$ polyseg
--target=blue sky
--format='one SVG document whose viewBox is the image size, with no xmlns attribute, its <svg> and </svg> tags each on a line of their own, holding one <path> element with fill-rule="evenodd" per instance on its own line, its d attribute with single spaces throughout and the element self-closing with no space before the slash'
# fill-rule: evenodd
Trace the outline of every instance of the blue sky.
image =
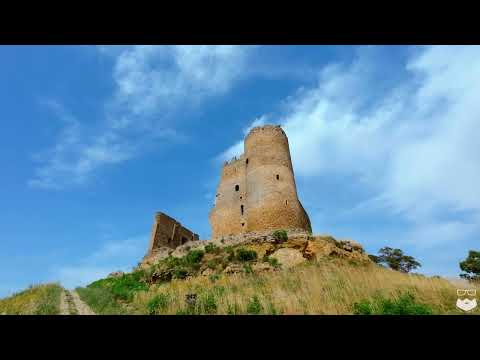
<svg viewBox="0 0 480 360">
<path fill-rule="evenodd" d="M 419 272 L 452 276 L 459 274 L 458 263 L 470 249 L 479 249 L 480 207 L 480 139 L 478 132 L 480 121 L 480 47 L 470 46 L 165 46 L 1 46 L 0 51 L 0 214 L 0 296 L 8 295 L 31 284 L 59 280 L 67 287 L 82 286 L 115 270 L 130 270 L 144 256 L 155 211 L 166 212 L 206 239 L 210 236 L 208 217 L 223 161 L 242 152 L 242 138 L 251 126 L 267 123 L 281 124 L 289 137 L 299 196 L 312 221 L 314 233 L 357 240 L 372 254 L 384 246 L 398 247 L 417 258 L 423 265 Z"/>
</svg>

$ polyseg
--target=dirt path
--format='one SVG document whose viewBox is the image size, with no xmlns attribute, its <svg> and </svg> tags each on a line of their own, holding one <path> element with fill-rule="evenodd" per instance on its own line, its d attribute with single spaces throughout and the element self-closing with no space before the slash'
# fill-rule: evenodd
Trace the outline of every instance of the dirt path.
<svg viewBox="0 0 480 360">
<path fill-rule="evenodd" d="M 65 290 L 61 292 L 60 307 L 60 315 L 70 315 L 69 309 L 69 305 L 67 299 L 66 290 Z"/>
<path fill-rule="evenodd" d="M 79 315 L 95 315 L 95 314 L 86 303 L 81 300 L 77 292 L 72 290 L 71 294 L 73 299 L 73 302 L 76 308 Z"/>
<path fill-rule="evenodd" d="M 60 312 L 61 315 L 96 315 L 90 308 L 90 307 L 81 300 L 77 292 L 75 291 L 64 290 L 61 295 Z"/>
</svg>

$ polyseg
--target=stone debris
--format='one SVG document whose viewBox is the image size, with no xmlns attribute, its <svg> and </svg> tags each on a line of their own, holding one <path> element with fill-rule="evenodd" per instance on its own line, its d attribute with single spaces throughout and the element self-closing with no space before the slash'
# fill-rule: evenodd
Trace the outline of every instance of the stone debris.
<svg viewBox="0 0 480 360">
<path fill-rule="evenodd" d="M 117 271 L 110 273 L 108 276 L 108 278 L 114 278 L 121 277 L 125 274 L 124 273 L 123 271 Z"/>
</svg>

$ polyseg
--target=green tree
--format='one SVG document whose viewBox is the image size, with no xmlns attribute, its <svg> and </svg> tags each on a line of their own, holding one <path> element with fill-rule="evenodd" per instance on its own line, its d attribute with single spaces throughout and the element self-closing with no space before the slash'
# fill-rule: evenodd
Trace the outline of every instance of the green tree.
<svg viewBox="0 0 480 360">
<path fill-rule="evenodd" d="M 464 273 L 460 274 L 461 277 L 470 280 L 476 281 L 480 281 L 480 251 L 470 250 L 467 258 L 459 263 L 460 268 Z"/>
<path fill-rule="evenodd" d="M 411 256 L 405 255 L 401 249 L 395 249 L 388 247 L 384 247 L 379 250 L 379 255 L 376 259 L 378 264 L 385 264 L 392 269 L 398 271 L 406 273 L 421 266 L 419 262 L 415 260 L 415 258 Z"/>
</svg>

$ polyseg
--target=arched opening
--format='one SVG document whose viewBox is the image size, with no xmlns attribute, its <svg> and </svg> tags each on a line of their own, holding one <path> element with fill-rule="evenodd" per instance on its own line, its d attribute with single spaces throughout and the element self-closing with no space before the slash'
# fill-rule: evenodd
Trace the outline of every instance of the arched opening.
<svg viewBox="0 0 480 360">
<path fill-rule="evenodd" d="M 241 205 L 241 215 L 245 214 L 244 213 L 244 205 Z"/>
<path fill-rule="evenodd" d="M 239 191 L 239 185 L 235 185 L 235 191 Z"/>
<path fill-rule="evenodd" d="M 276 177 L 277 180 L 279 180 L 279 174 L 277 174 Z"/>
</svg>

